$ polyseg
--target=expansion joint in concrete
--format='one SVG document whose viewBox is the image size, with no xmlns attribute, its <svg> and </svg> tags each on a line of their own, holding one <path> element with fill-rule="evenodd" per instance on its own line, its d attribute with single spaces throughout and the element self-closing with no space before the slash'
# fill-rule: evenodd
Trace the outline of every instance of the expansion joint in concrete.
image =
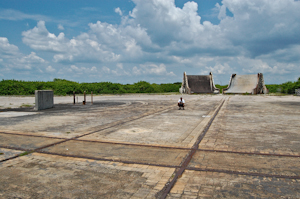
<svg viewBox="0 0 300 199">
<path fill-rule="evenodd" d="M 275 178 L 292 179 L 300 179 L 300 176 L 296 176 L 282 175 L 269 174 L 261 173 L 245 172 L 235 171 L 228 170 L 212 169 L 204 169 L 192 167 L 187 167 L 186 170 L 191 170 L 198 171 L 209 172 L 224 173 L 229 174 L 242 175 L 251 176 L 268 177 Z"/>
<path fill-rule="evenodd" d="M 193 156 L 197 150 L 200 143 L 206 134 L 212 123 L 219 112 L 225 101 L 225 99 L 222 99 L 212 118 L 210 120 L 200 135 L 194 144 L 192 148 L 187 155 L 183 161 L 180 167 L 176 172 L 175 176 L 171 181 L 171 182 L 166 184 L 164 188 L 163 188 L 161 192 L 159 192 L 157 196 L 162 199 L 165 199 L 170 192 L 173 187 L 177 181 L 180 176 L 182 176 L 183 172 L 185 171 Z"/>
</svg>

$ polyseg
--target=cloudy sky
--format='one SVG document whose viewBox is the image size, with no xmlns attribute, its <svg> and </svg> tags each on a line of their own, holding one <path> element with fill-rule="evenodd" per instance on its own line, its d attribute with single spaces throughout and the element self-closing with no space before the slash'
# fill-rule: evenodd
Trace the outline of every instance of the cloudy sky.
<svg viewBox="0 0 300 199">
<path fill-rule="evenodd" d="M 0 0 L 0 79 L 37 80 L 49 81 L 55 78 L 61 78 L 79 82 L 97 82 L 106 81 L 124 83 L 132 83 L 142 80 L 154 83 L 170 83 L 182 81 L 182 75 L 185 70 L 188 75 L 206 75 L 211 71 L 217 84 L 227 84 L 232 73 L 245 74 L 263 73 L 267 84 L 291 81 L 296 81 L 300 74 L 300 0 L 196 0 L 192 1 L 178 0 L 93 0 L 86 1 L 72 0 L 53 0 L 49 1 L 33 0 Z"/>
</svg>

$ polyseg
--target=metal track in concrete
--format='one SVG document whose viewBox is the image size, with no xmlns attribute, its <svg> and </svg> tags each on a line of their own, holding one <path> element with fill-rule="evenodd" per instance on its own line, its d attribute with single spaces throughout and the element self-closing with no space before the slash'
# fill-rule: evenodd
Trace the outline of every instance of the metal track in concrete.
<svg viewBox="0 0 300 199">
<path fill-rule="evenodd" d="M 0 148 L 10 149 L 14 150 L 27 151 L 27 149 L 16 147 L 6 146 L 0 145 Z"/>
<path fill-rule="evenodd" d="M 180 147 L 164 146 L 157 145 L 145 144 L 126 143 L 118 142 L 101 141 L 93 140 L 81 140 L 75 139 L 74 141 L 86 142 L 99 143 L 107 144 L 120 145 L 134 146 L 143 147 L 157 148 L 168 149 L 172 149 L 187 150 L 191 150 L 191 148 Z"/>
<path fill-rule="evenodd" d="M 119 163 L 130 164 L 137 164 L 142 165 L 155 166 L 160 167 L 175 168 L 179 168 L 179 166 L 174 165 L 156 164 L 143 162 L 139 162 L 123 160 L 118 160 L 106 158 L 98 158 L 86 156 L 73 155 L 69 155 L 65 154 L 56 153 L 41 151 L 37 151 L 37 153 L 47 154 L 50 155 L 54 155 L 66 157 L 78 158 L 94 160 L 101 161 L 115 162 Z"/>
<path fill-rule="evenodd" d="M 0 146 L 0 148 L 12 149 L 14 150 L 27 151 L 30 153 L 36 152 L 39 153 L 51 155 L 55 155 L 65 157 L 79 158 L 86 159 L 101 161 L 112 162 L 128 164 L 135 164 L 153 166 L 171 168 L 181 169 L 183 167 L 181 166 L 171 165 L 157 164 L 141 162 L 130 161 L 122 160 L 117 160 L 106 158 L 96 158 L 87 156 L 71 155 L 56 153 L 42 151 L 38 150 L 30 151 L 21 148 L 15 147 Z M 243 175 L 250 176 L 267 177 L 289 179 L 300 179 L 300 176 L 279 175 L 273 174 L 258 173 L 248 172 L 243 172 L 227 170 L 215 169 L 204 169 L 193 167 L 186 167 L 185 170 L 190 170 L 208 172 L 224 173 L 228 174 Z M 20 157 L 20 154 L 17 155 L 3 160 L 0 160 L 0 163 Z"/>
<path fill-rule="evenodd" d="M 199 143 L 200 143 L 206 134 L 213 121 L 223 105 L 225 101 L 224 99 L 223 99 L 220 104 L 213 116 L 208 123 L 205 128 L 200 135 L 197 140 L 194 144 L 192 148 L 187 155 L 180 167 L 177 171 L 174 178 L 173 178 L 169 184 L 168 182 L 162 190 L 162 193 L 160 197 L 160 198 L 165 199 L 175 184 L 178 179 L 183 173 L 186 169 L 196 151 L 197 151 Z"/>
<path fill-rule="evenodd" d="M 21 148 L 16 147 L 4 146 L 0 146 L 0 148 L 10 149 L 15 150 L 26 151 L 28 151 Z M 13 159 L 20 157 L 20 154 L 14 156 L 1 160 L 0 159 L 0 163 Z"/>
<path fill-rule="evenodd" d="M 173 107 L 174 106 L 168 106 L 168 107 L 162 110 L 152 112 L 143 114 L 142 115 L 135 118 L 129 119 L 128 118 L 121 120 L 117 121 L 117 123 L 99 130 L 98 130 L 88 133 L 81 135 L 76 136 L 72 138 L 59 138 L 63 140 L 61 141 L 47 145 L 37 148 L 33 150 L 30 150 L 30 153 L 37 152 L 38 152 L 43 149 L 59 144 L 69 141 L 78 139 L 79 138 L 95 133 L 124 124 L 128 122 L 134 121 L 145 117 L 166 111 Z M 57 139 L 57 138 L 44 136 L 35 135 L 31 135 L 15 134 L 16 135 L 28 136 L 35 137 L 42 137 L 52 139 Z M 28 150 L 14 147 L 4 146 L 1 148 L 13 149 L 25 151 L 29 151 Z M 14 156 L 3 160 L 1 161 L 0 162 L 3 162 L 20 157 L 19 155 Z M 9 134 L 14 135 L 10 133 L 0 132 L 4 134 Z"/>
<path fill-rule="evenodd" d="M 159 148 L 174 149 L 187 150 L 191 150 L 191 148 L 181 147 L 163 146 L 147 144 L 136 144 L 132 143 L 112 142 L 107 141 L 89 140 L 78 140 L 76 137 L 72 138 L 68 138 L 54 137 L 38 135 L 25 134 L 15 133 L 9 133 L 1 131 L 0 134 L 13 135 L 36 137 L 54 139 L 59 139 L 68 141 L 70 140 L 86 142 L 102 143 L 109 144 L 122 145 L 135 146 L 148 147 Z M 268 153 L 250 152 L 228 151 L 220 150 L 219 150 L 199 149 L 197 149 L 197 151 L 210 152 L 229 153 L 233 154 L 250 155 L 256 155 L 269 156 L 286 157 L 290 157 L 299 158 L 300 156 L 300 155 L 280 154 L 272 153 L 266 154 Z M 6 146 L 0 146 L 0 148 L 4 148 L 20 150 L 26 151 L 26 149 L 12 147 L 10 148 Z M 107 127 L 107 128 L 99 130 L 98 132 L 105 130 L 111 127 Z"/>
<path fill-rule="evenodd" d="M 289 157 L 298 158 L 300 157 L 300 155 L 296 155 L 284 154 L 268 153 L 270 154 L 255 152 L 245 152 L 231 151 L 215 150 L 199 149 L 197 149 L 197 151 L 210 152 L 227 153 L 235 154 L 248 155 L 253 155 L 270 156 L 285 157 Z"/>
<path fill-rule="evenodd" d="M 25 136 L 34 137 L 48 138 L 51 139 L 69 139 L 67 138 L 53 137 L 48 136 L 36 135 L 28 134 L 14 133 L 9 133 L 1 131 L 0 134 L 13 135 Z"/>
<path fill-rule="evenodd" d="M 283 175 L 269 174 L 261 173 L 245 172 L 233 171 L 229 170 L 211 169 L 203 169 L 192 167 L 187 167 L 186 170 L 202 171 L 207 172 L 211 172 L 224 173 L 229 174 L 244 175 L 251 176 L 268 177 L 280 178 L 289 179 L 300 179 L 300 176 L 295 176 Z"/>
<path fill-rule="evenodd" d="M 182 175 L 185 170 L 189 170 L 209 172 L 224 173 L 228 174 L 241 175 L 253 176 L 266 177 L 276 178 L 291 179 L 300 179 L 300 176 L 278 175 L 267 174 L 261 173 L 243 172 L 226 170 L 216 169 L 203 169 L 192 167 L 187 167 L 196 151 L 226 153 L 234 153 L 244 155 L 256 155 L 277 156 L 281 156 L 295 158 L 293 157 L 299 158 L 300 156 L 296 155 L 272 154 L 268 154 L 253 152 L 221 151 L 223 150 L 212 150 L 198 149 L 199 143 L 201 142 L 209 128 L 213 122 L 219 111 L 222 107 L 224 103 L 224 99 L 219 105 L 214 115 L 209 122 L 195 143 L 192 148 L 169 147 L 165 146 L 150 145 L 136 144 L 127 143 L 107 142 L 103 141 L 83 140 L 77 140 L 79 138 L 111 128 L 152 115 L 162 112 L 166 111 L 168 109 L 161 110 L 153 113 L 146 114 L 136 118 L 119 120 L 118 123 L 112 125 L 99 130 L 98 130 L 71 138 L 61 138 L 44 136 L 34 135 L 28 135 L 11 133 L 1 132 L 0 133 L 24 136 L 40 137 L 52 139 L 62 139 L 61 141 L 41 147 L 31 151 L 24 149 L 15 147 L 5 146 L 0 146 L 0 148 L 14 149 L 17 150 L 33 152 L 52 155 L 56 155 L 66 157 L 80 158 L 87 159 L 102 161 L 123 163 L 128 164 L 134 164 L 154 166 L 172 168 L 176 168 L 176 174 L 172 181 L 166 185 L 162 192 L 161 198 L 166 198 L 172 188 L 175 184 L 178 178 Z M 189 152 L 180 165 L 180 166 L 173 165 L 155 164 L 142 162 L 138 162 L 122 160 L 116 160 L 104 158 L 96 158 L 84 156 L 72 155 L 68 155 L 56 153 L 46 152 L 41 150 L 52 146 L 66 142 L 71 140 L 75 141 L 90 142 L 94 142 L 112 144 L 116 144 L 133 146 L 148 147 L 189 150 Z M 1 161 L 0 162 L 4 162 L 21 156 L 17 155 Z"/>
</svg>

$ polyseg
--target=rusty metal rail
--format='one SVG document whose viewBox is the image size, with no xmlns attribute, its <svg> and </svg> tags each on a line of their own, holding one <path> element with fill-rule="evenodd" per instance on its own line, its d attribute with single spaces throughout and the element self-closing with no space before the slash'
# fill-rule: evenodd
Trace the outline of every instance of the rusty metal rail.
<svg viewBox="0 0 300 199">
<path fill-rule="evenodd" d="M 200 135 L 194 144 L 192 148 L 187 155 L 180 167 L 177 171 L 174 178 L 173 178 L 169 184 L 168 182 L 162 190 L 162 193 L 160 197 L 160 198 L 165 199 L 175 184 L 178 179 L 183 173 L 186 169 L 196 151 L 197 151 L 199 143 L 200 143 L 206 134 L 212 123 L 215 118 L 226 100 L 223 99 L 220 104 L 213 116 L 208 123 L 205 128 Z"/>
<path fill-rule="evenodd" d="M 296 155 L 284 154 L 268 153 L 270 154 L 255 152 L 245 152 L 231 151 L 215 150 L 201 149 L 197 149 L 197 151 L 210 152 L 227 153 L 235 154 L 248 155 L 253 155 L 270 156 L 287 157 L 292 157 L 299 158 L 300 156 L 300 155 Z"/>
<path fill-rule="evenodd" d="M 281 178 L 288 179 L 300 179 L 300 176 L 295 176 L 283 175 L 269 174 L 261 173 L 247 172 L 233 171 L 229 170 L 213 169 L 204 169 L 192 167 L 187 167 L 186 170 L 202 171 L 207 172 L 211 172 L 224 173 L 228 174 L 245 175 L 250 176 L 267 177 Z"/>
<path fill-rule="evenodd" d="M 4 146 L 0 145 L 0 148 L 10 149 L 22 151 L 29 151 L 18 147 Z M 16 155 L 2 160 L 0 160 L 0 163 L 13 159 L 20 157 L 20 154 L 18 154 Z"/>
<path fill-rule="evenodd" d="M 0 144 L 0 148 L 10 149 L 15 150 L 26 151 L 29 149 L 26 149 L 18 147 L 14 147 L 1 145 Z"/>
<path fill-rule="evenodd" d="M 80 140 L 76 137 L 72 138 L 68 138 L 54 137 L 39 135 L 26 134 L 16 133 L 9 133 L 1 131 L 0 134 L 13 135 L 24 136 L 35 137 L 44 138 L 55 139 L 59 139 L 68 141 L 72 140 L 76 141 L 87 142 L 101 143 L 108 144 L 122 145 L 135 146 L 147 147 L 158 148 L 175 149 L 186 150 L 190 150 L 193 148 L 181 147 L 165 146 L 146 144 L 125 143 L 119 142 L 115 142 L 92 140 Z M 268 153 L 253 152 L 249 152 L 229 151 L 219 150 L 201 149 L 197 149 L 197 151 L 209 152 L 228 153 L 232 154 L 251 155 L 274 156 L 281 157 L 286 157 L 299 158 L 300 156 L 300 155 L 282 154 L 271 153 L 267 154 Z M 115 126 L 111 126 L 97 131 L 98 132 L 114 127 Z M 21 148 L 17 149 L 13 147 L 8 149 L 24 150 L 26 149 Z M 0 146 L 0 148 L 8 148 L 5 146 Z M 57 144 L 59 143 L 55 143 L 53 144 Z M 91 132 L 94 133 L 96 132 Z"/>
<path fill-rule="evenodd" d="M 47 145 L 31 150 L 30 151 L 31 153 L 35 152 L 39 152 L 43 149 L 56 145 L 72 140 L 75 140 L 82 137 L 95 133 L 124 124 L 128 122 L 134 121 L 148 116 L 163 112 L 169 110 L 169 109 L 174 106 L 169 106 L 166 108 L 165 109 L 143 114 L 140 116 L 129 119 L 128 118 L 121 120 L 115 124 L 109 126 L 101 129 L 81 135 L 76 136 L 72 138 L 60 138 L 44 136 L 36 135 L 27 135 L 15 133 L 15 134 L 3 132 L 0 132 L 0 133 L 13 135 L 17 135 L 35 137 L 42 137 L 52 139 L 62 139 L 62 141 L 61 141 Z M 2 146 L 2 148 L 13 149 L 25 151 L 29 151 L 27 149 L 17 148 L 16 147 Z M 18 155 L 5 159 L 1 161 L 0 162 L 3 162 L 19 157 L 19 153 Z"/>
<path fill-rule="evenodd" d="M 67 139 L 69 138 L 54 137 L 47 136 L 37 135 L 28 134 L 14 133 L 10 133 L 1 131 L 0 134 L 13 135 L 25 136 L 34 137 L 46 138 L 55 139 Z"/>
<path fill-rule="evenodd" d="M 176 169 L 174 178 L 172 178 L 170 182 L 168 182 L 158 195 L 161 198 L 165 199 L 168 195 L 175 184 L 185 170 L 222 173 L 238 175 L 254 176 L 263 177 L 279 178 L 288 179 L 300 179 L 300 176 L 282 175 L 260 173 L 235 171 L 218 169 L 204 169 L 193 167 L 188 166 L 195 153 L 198 151 L 209 152 L 228 153 L 246 155 L 254 155 L 273 156 L 284 157 L 299 158 L 300 155 L 279 154 L 269 153 L 270 154 L 255 152 L 248 152 L 228 151 L 218 150 L 200 149 L 198 148 L 200 143 L 205 136 L 214 120 L 218 114 L 223 105 L 225 101 L 224 98 L 219 104 L 215 112 L 202 132 L 192 147 L 192 148 L 165 146 L 142 144 L 126 143 L 114 142 L 91 140 L 79 140 L 79 138 L 96 133 L 101 131 L 119 126 L 148 116 L 157 114 L 166 111 L 170 109 L 170 107 L 160 110 L 152 112 L 145 113 L 137 117 L 126 118 L 112 123 L 99 126 L 97 127 L 103 127 L 103 128 L 87 133 L 70 138 L 65 138 L 53 137 L 37 135 L 29 135 L 14 133 L 0 132 L 0 134 L 5 134 L 25 136 L 37 137 L 53 139 L 62 139 L 60 141 L 50 144 L 31 150 L 26 149 L 17 147 L 5 146 L 0 146 L 0 148 L 12 149 L 17 150 L 23 151 L 27 151 L 30 153 L 34 152 L 44 154 L 55 155 L 65 157 L 80 158 L 101 161 L 114 162 L 118 163 L 131 164 L 145 165 L 161 167 L 172 168 Z M 97 158 L 88 156 L 72 155 L 48 152 L 43 150 L 49 147 L 63 143 L 72 140 L 78 142 L 88 142 L 108 144 L 121 145 L 133 146 L 142 147 L 149 147 L 166 149 L 170 149 L 189 150 L 186 156 L 180 164 L 180 166 L 174 165 L 163 164 L 159 164 L 143 162 L 139 162 L 123 160 L 117 160 L 109 158 Z M 0 161 L 0 163 L 3 162 L 19 157 L 20 157 L 20 154 Z"/>
<path fill-rule="evenodd" d="M 151 166 L 163 167 L 170 168 L 179 168 L 179 166 L 175 165 L 170 165 L 158 164 L 143 162 L 139 162 L 123 160 L 118 160 L 106 158 L 98 158 L 87 156 L 72 155 L 66 154 L 55 153 L 51 152 L 43 151 L 37 151 L 37 153 L 47 154 L 50 155 L 54 155 L 66 157 L 78 158 L 94 160 L 101 161 L 115 162 L 127 164 L 135 164 Z"/>
<path fill-rule="evenodd" d="M 74 141 L 86 142 L 99 143 L 105 144 L 122 145 L 129 146 L 146 147 L 154 148 L 171 149 L 187 150 L 191 150 L 191 148 L 180 147 L 164 146 L 157 145 L 145 144 L 126 143 L 118 142 L 101 141 L 93 140 L 81 140 L 75 139 Z"/>
</svg>

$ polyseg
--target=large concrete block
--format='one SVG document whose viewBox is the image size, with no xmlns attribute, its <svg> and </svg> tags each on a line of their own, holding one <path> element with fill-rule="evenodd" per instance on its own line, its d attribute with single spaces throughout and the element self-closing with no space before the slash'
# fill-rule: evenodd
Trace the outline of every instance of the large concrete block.
<svg viewBox="0 0 300 199">
<path fill-rule="evenodd" d="M 35 93 L 35 110 L 41 110 L 51 108 L 53 108 L 54 104 L 54 95 L 52 90 L 36 90 Z"/>
</svg>

